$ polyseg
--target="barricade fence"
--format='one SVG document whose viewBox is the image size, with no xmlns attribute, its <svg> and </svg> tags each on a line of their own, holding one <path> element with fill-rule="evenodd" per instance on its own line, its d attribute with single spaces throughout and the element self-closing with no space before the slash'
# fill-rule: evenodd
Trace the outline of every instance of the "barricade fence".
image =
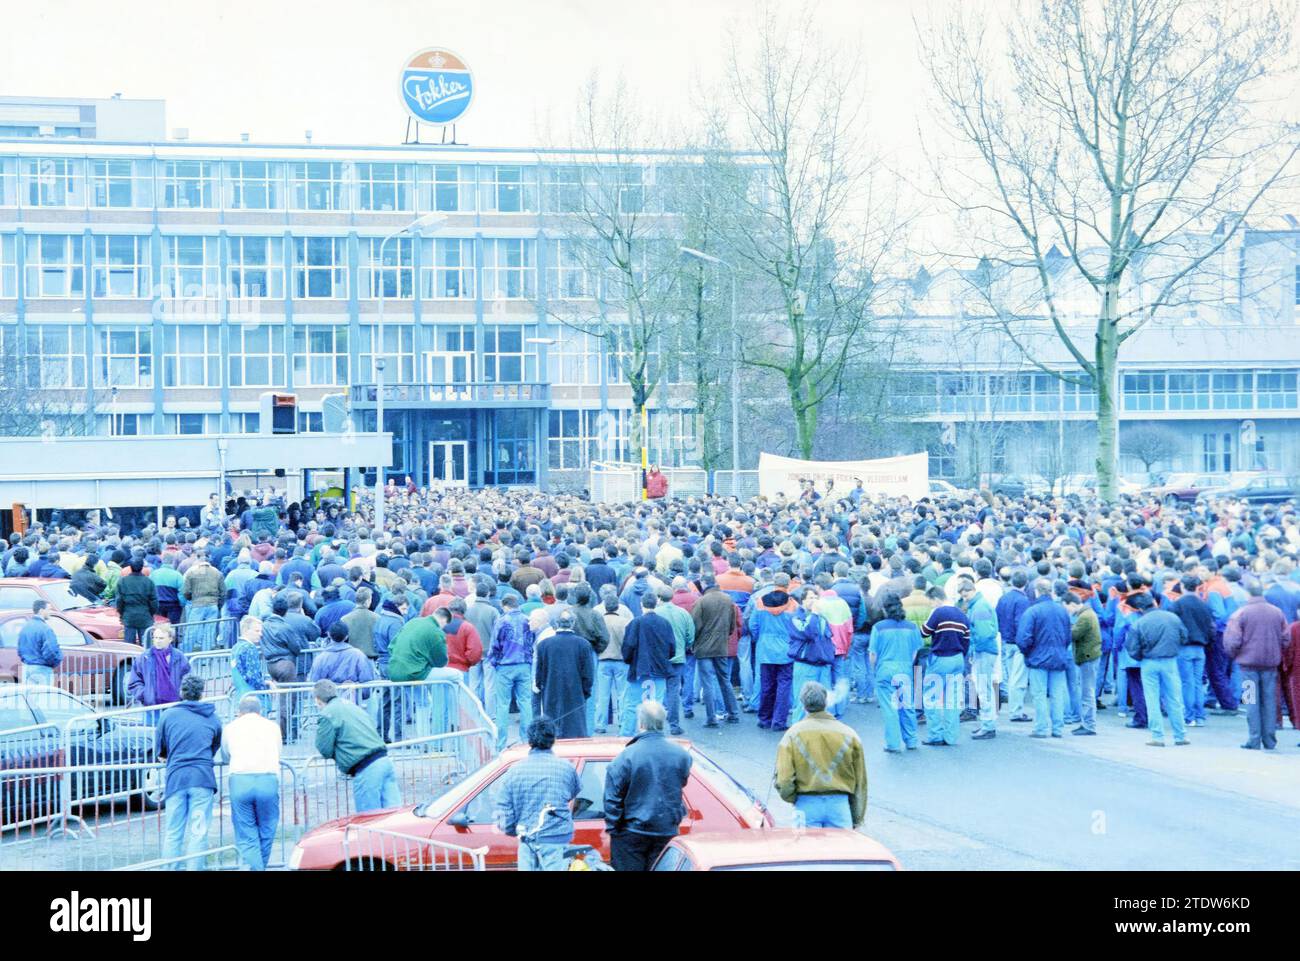
<svg viewBox="0 0 1300 961">
<path fill-rule="evenodd" d="M 61 729 L 50 723 L 6 733 L 0 740 L 0 870 L 105 870 L 134 865 L 145 869 L 178 865 L 166 849 L 165 764 L 154 756 L 155 723 L 168 705 L 85 714 L 67 720 Z M 476 697 L 458 680 L 438 678 L 420 682 L 382 682 L 341 686 L 341 695 L 376 705 L 391 716 L 390 734 L 400 724 L 404 736 L 387 745 L 405 803 L 415 803 L 441 785 L 455 783 L 493 757 L 496 731 Z M 317 824 L 353 813 L 351 782 L 332 761 L 314 754 L 316 711 L 310 685 L 295 685 L 263 694 L 264 699 L 291 698 L 294 703 L 282 709 L 292 739 L 286 745 L 280 780 L 280 821 L 270 865 L 283 866 L 296 839 Z M 223 848 L 233 842 L 228 784 L 224 764 L 216 764 L 218 792 L 214 800 L 209 846 Z M 227 696 L 208 697 L 218 718 L 228 718 L 234 707 Z M 205 867 L 230 867 L 224 855 Z"/>
<path fill-rule="evenodd" d="M 170 626 L 177 649 L 188 654 L 231 648 L 237 639 L 237 627 L 239 618 L 230 616 L 192 619 L 188 616 L 193 608 L 187 608 L 181 621 Z M 147 648 L 152 646 L 154 634 L 161 624 L 157 622 L 144 631 L 143 645 Z"/>
<path fill-rule="evenodd" d="M 411 835 L 371 828 L 349 826 L 344 832 L 342 845 L 345 871 L 384 871 L 485 870 L 486 846 L 472 849 Z"/>
<path fill-rule="evenodd" d="M 709 472 L 697 467 L 660 468 L 669 481 L 668 497 L 686 497 L 705 494 L 711 489 L 715 495 L 736 497 L 743 502 L 759 496 L 759 479 L 757 470 L 716 470 Z M 625 462 L 592 462 L 590 466 L 588 488 L 592 501 L 599 503 L 622 503 L 641 499 L 641 469 L 639 465 Z"/>
</svg>

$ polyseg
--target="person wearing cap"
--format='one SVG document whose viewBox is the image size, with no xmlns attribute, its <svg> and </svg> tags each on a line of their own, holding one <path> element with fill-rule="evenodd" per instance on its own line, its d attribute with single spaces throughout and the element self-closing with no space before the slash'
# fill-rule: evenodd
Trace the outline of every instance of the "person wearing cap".
<svg viewBox="0 0 1300 961">
<path fill-rule="evenodd" d="M 1144 698 L 1148 708 L 1149 746 L 1165 747 L 1161 702 L 1167 706 L 1175 745 L 1186 745 L 1185 711 L 1178 668 L 1178 652 L 1188 639 L 1187 630 L 1176 613 L 1157 608 L 1149 594 L 1141 593 L 1132 598 L 1131 604 L 1138 613 L 1137 619 L 1129 625 L 1125 642 L 1127 654 L 1139 665 Z"/>
<path fill-rule="evenodd" d="M 573 610 L 565 609 L 558 614 L 554 622 L 555 632 L 537 643 L 535 650 L 535 672 L 534 689 L 540 696 L 541 716 L 548 718 L 555 724 L 557 738 L 581 738 L 589 736 L 587 719 L 588 707 L 595 681 L 595 654 L 590 643 L 575 632 L 576 620 Z"/>
</svg>

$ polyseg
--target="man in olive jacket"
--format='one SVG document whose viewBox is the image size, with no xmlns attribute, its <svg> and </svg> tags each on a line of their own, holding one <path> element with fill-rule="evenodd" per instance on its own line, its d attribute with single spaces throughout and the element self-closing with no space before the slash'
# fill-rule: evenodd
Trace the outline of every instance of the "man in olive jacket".
<svg viewBox="0 0 1300 961">
<path fill-rule="evenodd" d="M 730 642 L 738 623 L 738 609 L 731 596 L 721 590 L 712 576 L 705 576 L 701 581 L 705 591 L 692 607 L 691 615 L 695 626 L 694 652 L 702 690 L 707 720 L 704 727 L 718 727 L 719 707 L 724 710 L 727 723 L 739 723 L 740 711 L 731 682 Z"/>
<path fill-rule="evenodd" d="M 817 681 L 807 681 L 798 695 L 807 716 L 792 726 L 783 736 L 778 748 L 774 779 L 779 795 L 803 815 L 807 827 L 855 828 L 863 824 L 867 805 L 868 780 L 864 749 L 860 738 L 853 729 L 838 721 L 826 710 L 827 690 Z"/>
<path fill-rule="evenodd" d="M 117 585 L 115 605 L 123 624 L 123 642 L 143 644 L 145 632 L 152 626 L 154 617 L 159 611 L 156 588 L 152 580 L 142 574 L 144 562 L 140 556 L 132 557 L 129 567 L 130 573 L 120 579 Z"/>
<path fill-rule="evenodd" d="M 1096 674 L 1102 652 L 1102 640 L 1099 620 L 1094 610 L 1084 599 L 1072 592 L 1063 599 L 1072 621 L 1072 642 L 1075 662 L 1079 669 L 1079 683 L 1080 725 L 1072 730 L 1073 735 L 1096 736 Z"/>
</svg>

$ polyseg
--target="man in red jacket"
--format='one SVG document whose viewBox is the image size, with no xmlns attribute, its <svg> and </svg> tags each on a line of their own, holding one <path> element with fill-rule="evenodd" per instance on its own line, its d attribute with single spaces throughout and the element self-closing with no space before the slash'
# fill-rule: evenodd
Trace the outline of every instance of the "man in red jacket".
<svg viewBox="0 0 1300 961">
<path fill-rule="evenodd" d="M 445 634 L 447 649 L 447 666 L 467 675 L 470 669 L 482 660 L 483 650 L 480 636 L 475 626 L 465 619 L 467 607 L 463 599 L 457 598 L 446 606 L 435 610 L 434 616 Z"/>
<path fill-rule="evenodd" d="M 1264 585 L 1256 581 L 1248 585 L 1249 598 L 1228 620 L 1223 639 L 1225 653 L 1240 666 L 1243 686 L 1243 703 L 1246 707 L 1249 735 L 1243 748 L 1272 750 L 1276 747 L 1277 691 L 1278 672 L 1288 640 L 1286 617 L 1264 598 Z M 1247 696 L 1253 690 L 1254 696 Z"/>
<path fill-rule="evenodd" d="M 652 465 L 647 475 L 646 483 L 647 497 L 651 499 L 657 499 L 666 497 L 668 490 L 668 478 L 660 472 L 657 465 Z"/>
</svg>

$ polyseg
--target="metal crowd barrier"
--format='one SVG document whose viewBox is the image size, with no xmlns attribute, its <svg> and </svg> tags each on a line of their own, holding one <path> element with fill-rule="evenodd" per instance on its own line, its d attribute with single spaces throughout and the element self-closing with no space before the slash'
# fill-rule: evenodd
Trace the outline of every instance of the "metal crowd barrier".
<svg viewBox="0 0 1300 961">
<path fill-rule="evenodd" d="M 84 651 L 70 646 L 63 649 L 64 655 L 62 661 L 53 670 L 52 685 L 96 704 L 113 705 L 125 703 L 131 671 L 131 656 L 105 651 Z M 22 680 L 26 682 L 25 672 Z"/>
<path fill-rule="evenodd" d="M 189 620 L 184 618 L 178 623 L 171 626 L 174 633 L 176 647 L 186 655 L 232 647 L 235 641 L 239 618 L 228 616 L 220 616 L 215 618 Z M 156 623 L 144 631 L 143 645 L 147 648 L 152 646 L 155 629 L 160 625 Z"/>
<path fill-rule="evenodd" d="M 484 871 L 487 846 L 472 849 L 416 836 L 372 828 L 349 826 L 344 832 L 342 845 L 345 871 L 385 871 L 389 870 L 412 871 L 462 870 Z"/>
<path fill-rule="evenodd" d="M 105 870 L 131 866 L 146 869 L 163 866 L 165 846 L 165 763 L 153 757 L 154 726 L 167 705 L 92 713 L 69 719 L 61 729 L 52 723 L 6 732 L 0 738 L 0 870 Z M 388 744 L 404 801 L 412 802 L 428 795 L 435 785 L 455 783 L 492 758 L 497 731 L 478 700 L 461 682 L 440 678 L 419 682 L 383 682 L 343 686 L 344 694 L 387 707 L 393 721 L 402 716 L 406 737 Z M 271 866 L 285 865 L 295 840 L 317 824 L 352 813 L 351 782 L 332 761 L 314 755 L 315 700 L 295 703 L 301 710 L 288 733 L 293 736 L 281 766 L 280 793 L 281 819 Z M 233 840 L 225 766 L 217 763 L 218 786 L 209 841 L 219 850 Z M 207 697 L 221 719 L 233 708 L 227 696 Z M 300 699 L 311 685 L 299 685 L 267 693 L 272 700 L 281 692 Z"/>
</svg>

